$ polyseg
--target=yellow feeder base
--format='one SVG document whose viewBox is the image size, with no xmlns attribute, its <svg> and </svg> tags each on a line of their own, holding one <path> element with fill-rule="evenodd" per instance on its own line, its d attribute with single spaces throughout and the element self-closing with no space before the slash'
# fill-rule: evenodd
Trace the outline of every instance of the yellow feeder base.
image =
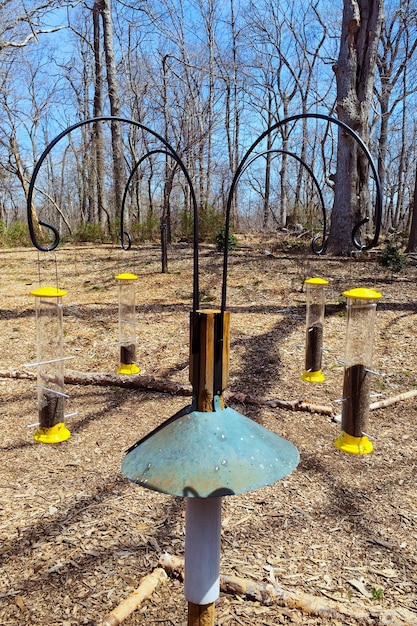
<svg viewBox="0 0 417 626">
<path fill-rule="evenodd" d="M 357 437 L 352 436 L 343 431 L 342 430 L 340 436 L 335 440 L 334 444 L 336 448 L 343 451 L 351 454 L 355 454 L 364 455 L 373 452 L 373 445 L 367 436 Z"/>
<path fill-rule="evenodd" d="M 323 374 L 321 369 L 317 371 L 306 371 L 302 374 L 301 378 L 303 381 L 310 382 L 324 382 L 325 378 Z"/>
<path fill-rule="evenodd" d="M 34 435 L 34 440 L 37 442 L 50 444 L 62 442 L 66 440 L 70 437 L 70 431 L 66 428 L 64 423 L 60 422 L 49 428 L 39 428 Z"/>
<path fill-rule="evenodd" d="M 140 368 L 135 363 L 129 364 L 124 364 L 122 363 L 117 370 L 118 375 L 119 374 L 126 375 L 131 375 L 136 374 L 140 372 Z"/>
</svg>

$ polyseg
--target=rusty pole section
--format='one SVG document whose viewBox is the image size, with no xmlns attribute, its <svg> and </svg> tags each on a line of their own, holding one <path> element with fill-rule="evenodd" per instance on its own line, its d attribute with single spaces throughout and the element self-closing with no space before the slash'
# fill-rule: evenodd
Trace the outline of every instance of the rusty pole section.
<svg viewBox="0 0 417 626">
<path fill-rule="evenodd" d="M 227 385 L 229 365 L 230 343 L 230 313 L 217 310 L 199 310 L 195 313 L 191 331 L 190 378 L 197 401 L 197 410 L 203 412 L 211 412 L 215 409 L 213 403 L 215 395 L 220 396 L 221 407 L 224 407 L 222 393 Z M 202 603 L 188 600 L 188 626 L 214 626 L 215 612 L 215 601 L 203 602 L 218 597 L 220 551 L 221 499 L 216 497 L 218 505 L 218 516 L 215 512 L 216 506 L 212 498 L 206 499 L 207 514 L 214 517 L 212 521 L 199 527 L 204 536 L 199 537 L 200 546 L 189 546 L 188 557 L 189 568 L 187 571 L 187 549 L 185 575 L 201 577 L 201 581 L 187 586 L 190 595 L 202 597 Z M 187 498 L 186 511 L 186 524 L 194 522 L 202 512 L 194 498 Z M 189 528 L 189 536 L 197 529 Z M 198 563 L 199 555 L 203 561 Z M 198 574 L 193 570 L 199 569 Z M 205 504 L 201 499 L 200 504 Z"/>
<path fill-rule="evenodd" d="M 215 602 L 203 605 L 194 604 L 188 601 L 188 626 L 214 626 L 215 622 Z"/>
</svg>

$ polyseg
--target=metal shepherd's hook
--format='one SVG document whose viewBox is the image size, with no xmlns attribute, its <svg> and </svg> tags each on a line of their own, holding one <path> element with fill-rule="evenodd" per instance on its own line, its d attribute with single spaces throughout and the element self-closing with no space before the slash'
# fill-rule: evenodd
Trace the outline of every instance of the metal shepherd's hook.
<svg viewBox="0 0 417 626">
<path fill-rule="evenodd" d="M 56 136 L 48 145 L 43 152 L 36 164 L 30 182 L 27 200 L 27 218 L 30 236 L 33 244 L 39 251 L 48 252 L 56 249 L 60 242 L 59 228 L 48 222 L 39 219 L 39 225 L 51 231 L 54 237 L 52 243 L 45 245 L 38 241 L 34 225 L 34 218 L 33 197 L 36 179 L 44 161 L 53 148 L 67 135 L 80 127 L 99 122 L 119 122 L 132 125 L 150 134 L 164 145 L 165 149 L 157 149 L 147 153 L 136 165 L 130 176 L 128 184 L 125 189 L 122 205 L 122 213 L 120 238 L 123 249 L 128 250 L 131 245 L 131 238 L 129 233 L 125 232 L 123 226 L 124 208 L 128 186 L 131 181 L 136 167 L 146 158 L 155 153 L 167 154 L 173 158 L 179 166 L 186 179 L 190 189 L 190 195 L 193 207 L 194 222 L 193 229 L 193 263 L 194 267 L 193 276 L 193 312 L 197 312 L 199 305 L 198 226 L 198 216 L 196 196 L 190 176 L 181 158 L 168 141 L 155 131 L 135 120 L 114 116 L 102 116 L 81 121 L 69 127 Z M 125 238 L 129 241 L 126 245 Z"/>
<path fill-rule="evenodd" d="M 328 115 L 316 113 L 308 113 L 290 116 L 278 122 L 266 130 L 257 138 L 246 152 L 236 171 L 232 181 L 227 202 L 225 225 L 225 239 L 223 271 L 221 311 L 226 311 L 228 256 L 228 241 L 230 229 L 232 199 L 241 176 L 246 169 L 259 155 L 249 160 L 253 152 L 260 143 L 269 135 L 286 124 L 304 119 L 321 119 L 338 126 L 348 133 L 359 145 L 364 152 L 370 164 L 376 188 L 375 209 L 375 232 L 372 241 L 367 245 L 362 245 L 357 238 L 358 230 L 369 221 L 368 217 L 362 218 L 354 227 L 351 235 L 354 246 L 360 250 L 367 250 L 377 245 L 381 226 L 382 210 L 382 194 L 381 185 L 377 169 L 369 149 L 357 133 L 345 123 Z M 323 239 L 320 247 L 316 246 L 317 237 L 313 238 L 312 247 L 314 252 L 321 255 L 326 249 L 327 245 L 326 238 L 326 224 L 324 204 L 321 192 L 320 194 L 323 214 Z M 311 169 L 302 161 L 298 159 L 309 172 L 313 176 Z M 291 152 L 289 156 L 296 156 Z M 315 185 L 317 180 L 313 177 Z"/>
</svg>

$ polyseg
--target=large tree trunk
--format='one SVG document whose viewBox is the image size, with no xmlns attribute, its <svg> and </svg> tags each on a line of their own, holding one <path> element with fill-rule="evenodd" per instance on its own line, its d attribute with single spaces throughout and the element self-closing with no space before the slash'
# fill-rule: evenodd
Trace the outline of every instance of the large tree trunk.
<svg viewBox="0 0 417 626">
<path fill-rule="evenodd" d="M 339 119 L 349 125 L 366 142 L 368 138 L 368 122 L 372 98 L 377 56 L 377 49 L 380 36 L 383 14 L 383 0 L 344 0 L 343 20 L 340 49 L 337 63 L 334 68 L 337 84 L 337 110 Z M 335 193 L 329 240 L 329 251 L 337 255 L 348 254 L 352 248 L 351 236 L 354 225 L 363 217 L 371 213 L 368 183 L 369 169 L 367 159 L 355 141 L 340 128 L 338 134 L 337 167 L 335 179 Z"/>
</svg>

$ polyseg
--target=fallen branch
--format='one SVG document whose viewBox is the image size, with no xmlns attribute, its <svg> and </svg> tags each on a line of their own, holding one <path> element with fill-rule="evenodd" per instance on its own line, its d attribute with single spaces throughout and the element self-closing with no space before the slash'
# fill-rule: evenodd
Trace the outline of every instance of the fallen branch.
<svg viewBox="0 0 417 626">
<path fill-rule="evenodd" d="M 176 395 L 190 396 L 192 393 L 192 389 L 190 385 L 183 385 L 177 382 L 160 377 L 140 375 L 121 375 L 102 372 L 95 373 L 78 371 L 65 369 L 64 380 L 65 384 L 69 384 L 85 386 L 91 385 L 100 386 L 111 386 L 161 392 Z M 0 370 L 0 378 L 7 378 L 32 380 L 36 380 L 36 374 L 29 372 L 13 370 Z"/>
<path fill-rule="evenodd" d="M 64 378 L 66 384 L 105 386 L 113 386 L 134 389 L 138 389 L 168 393 L 174 395 L 190 396 L 192 393 L 192 389 L 190 385 L 184 385 L 174 381 L 165 378 L 138 374 L 132 375 L 122 375 L 106 373 L 106 372 L 88 373 L 72 370 L 66 370 Z"/>
<path fill-rule="evenodd" d="M 393 404 L 403 400 L 417 396 L 417 390 L 409 390 L 411 391 L 401 393 L 396 396 L 391 397 L 380 401 L 375 402 L 370 404 L 369 409 L 373 410 L 381 408 L 385 408 Z"/>
<path fill-rule="evenodd" d="M 3 378 L 9 378 L 24 380 L 34 380 L 36 379 L 36 375 L 32 373 L 23 371 L 13 370 L 4 370 L 0 371 L 0 377 Z"/>
<path fill-rule="evenodd" d="M 192 387 L 187 384 L 182 384 L 165 378 L 138 374 L 132 375 L 121 375 L 102 372 L 92 373 L 73 370 L 66 370 L 64 379 L 66 384 L 82 385 L 110 386 L 159 392 L 182 396 L 192 396 Z M 331 406 L 314 404 L 301 400 L 284 400 L 276 398 L 265 398 L 239 392 L 225 392 L 225 400 L 251 405 L 314 413 L 330 416 L 334 422 L 341 422 L 341 415 L 334 416 L 334 411 Z M 411 390 L 392 397 L 370 404 L 370 410 L 384 408 L 403 400 L 417 396 L 417 390 Z M 31 372 L 12 370 L 0 370 L 0 378 L 7 378 L 32 380 L 36 379 L 36 375 Z"/>
<path fill-rule="evenodd" d="M 235 393 L 226 394 L 226 398 L 245 404 L 250 404 L 260 406 L 268 406 L 272 408 L 281 408 L 289 410 L 317 413 L 331 416 L 334 412 L 332 407 L 323 405 L 318 405 L 300 400 L 296 400 L 288 401 L 274 398 L 272 399 L 265 398 L 237 392 Z"/>
<path fill-rule="evenodd" d="M 375 615 L 379 618 L 378 625 L 393 624 L 408 626 L 414 622 L 415 614 L 402 607 L 395 609 L 384 609 L 371 605 L 369 612 L 351 600 L 343 599 L 339 601 L 316 596 L 300 591 L 294 592 L 285 590 L 277 584 L 267 583 L 260 583 L 234 576 L 220 575 L 220 590 L 224 593 L 236 595 L 248 600 L 255 601 L 267 606 L 276 605 L 296 609 L 306 613 L 333 620 L 355 619 L 362 626 L 375 625 Z M 168 574 L 184 580 L 184 559 L 165 553 L 159 558 L 159 565 L 165 569 Z"/>
<path fill-rule="evenodd" d="M 182 384 L 162 377 L 148 376 L 138 374 L 132 375 L 121 375 L 102 372 L 91 373 L 66 369 L 64 377 L 65 384 L 82 385 L 111 386 L 167 393 L 173 395 L 192 396 L 192 387 L 186 384 Z M 265 406 L 273 408 L 282 408 L 287 410 L 317 413 L 332 416 L 333 412 L 332 407 L 312 404 L 301 400 L 288 401 L 275 398 L 270 399 L 237 392 L 225 392 L 226 400 L 238 402 L 244 404 L 259 406 Z M 0 378 L 8 378 L 34 380 L 37 376 L 30 372 L 23 372 L 15 370 L 0 370 Z"/>
<path fill-rule="evenodd" d="M 369 410 L 375 410 L 381 408 L 385 408 L 391 405 L 404 400 L 417 396 L 417 390 L 409 390 L 411 391 L 404 392 L 395 396 L 369 404 Z M 332 421 L 340 423 L 341 421 L 341 415 L 337 415 L 332 418 Z"/>
<path fill-rule="evenodd" d="M 160 582 L 167 580 L 167 574 L 163 568 L 158 568 L 143 578 L 138 588 L 106 616 L 102 623 L 102 626 L 117 626 L 136 610 L 144 600 L 150 597 Z"/>
</svg>

